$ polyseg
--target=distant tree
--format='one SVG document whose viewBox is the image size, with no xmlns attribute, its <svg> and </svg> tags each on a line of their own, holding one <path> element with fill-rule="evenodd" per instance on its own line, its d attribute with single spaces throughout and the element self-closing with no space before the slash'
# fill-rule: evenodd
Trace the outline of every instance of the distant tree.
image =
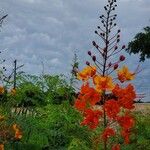
<svg viewBox="0 0 150 150">
<path fill-rule="evenodd" d="M 144 32 L 137 33 L 136 36 L 135 36 L 133 41 L 129 42 L 127 50 L 128 53 L 130 54 L 134 53 L 132 54 L 140 54 L 140 61 L 145 61 L 146 58 L 150 58 L 150 26 L 148 26 L 144 28 Z"/>
</svg>

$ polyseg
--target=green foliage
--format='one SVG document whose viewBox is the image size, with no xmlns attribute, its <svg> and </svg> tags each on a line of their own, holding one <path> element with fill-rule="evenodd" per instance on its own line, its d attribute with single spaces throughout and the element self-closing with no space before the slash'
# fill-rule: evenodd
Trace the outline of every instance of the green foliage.
<svg viewBox="0 0 150 150">
<path fill-rule="evenodd" d="M 62 76 L 57 76 L 59 75 L 53 76 L 47 75 L 41 76 L 29 75 L 23 74 L 19 74 L 17 77 L 17 92 L 15 96 L 10 98 L 12 103 L 13 101 L 15 105 L 28 107 L 31 106 L 41 106 L 49 104 L 60 104 L 64 101 L 68 101 L 71 103 L 73 103 L 74 98 L 74 94 L 75 94 L 74 90 L 66 81 Z"/>
<path fill-rule="evenodd" d="M 21 84 L 17 89 L 17 91 L 15 97 L 14 97 L 16 101 L 18 106 L 25 106 L 23 107 L 36 106 L 41 105 L 41 106 L 46 104 L 45 98 L 46 98 L 44 93 L 38 86 L 33 84 L 34 83 L 29 82 L 25 82 Z"/>
<path fill-rule="evenodd" d="M 44 78 L 45 87 L 46 91 L 45 94 L 47 98 L 47 102 L 53 104 L 60 104 L 64 101 L 70 101 L 68 102 L 73 103 L 74 97 L 75 92 L 74 91 L 73 87 L 70 86 L 62 77 L 57 75 L 55 76 L 45 75 Z"/>
<path fill-rule="evenodd" d="M 133 41 L 129 42 L 127 50 L 127 53 L 128 51 L 131 55 L 132 53 L 135 54 L 139 53 L 140 55 L 140 61 L 144 61 L 146 57 L 147 58 L 150 58 L 150 27 L 148 26 L 144 28 L 144 32 L 142 32 L 135 35 L 137 36 L 135 36 Z"/>
<path fill-rule="evenodd" d="M 13 115 L 12 121 L 13 121 L 20 125 L 22 129 L 23 133 L 23 138 L 21 142 L 24 144 L 29 144 L 38 145 L 41 147 L 48 147 L 49 149 L 58 150 L 66 149 L 71 146 L 74 140 L 77 139 L 80 141 L 79 144 L 83 143 L 84 147 L 86 147 L 90 149 L 91 141 L 91 133 L 85 128 L 80 126 L 80 122 L 81 118 L 80 114 L 67 102 L 60 105 L 49 105 L 41 107 L 36 108 L 35 112 L 37 112 L 35 116 L 33 116 L 27 115 L 29 116 L 22 115 L 16 116 L 18 115 Z"/>
</svg>

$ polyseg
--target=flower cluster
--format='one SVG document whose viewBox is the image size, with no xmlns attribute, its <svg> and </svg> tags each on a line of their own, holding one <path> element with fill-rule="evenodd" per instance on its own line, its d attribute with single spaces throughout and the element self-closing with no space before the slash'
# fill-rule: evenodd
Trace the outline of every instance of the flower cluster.
<svg viewBox="0 0 150 150">
<path fill-rule="evenodd" d="M 9 125 L 6 123 L 6 119 L 5 117 L 0 115 L 0 125 L 1 123 L 0 130 L 0 150 L 4 150 L 4 146 L 7 142 L 14 141 L 20 141 L 22 137 L 22 132 L 18 125 L 17 124 Z"/>
<path fill-rule="evenodd" d="M 131 114 L 131 110 L 134 109 L 134 101 L 136 97 L 135 91 L 133 85 L 130 84 L 122 86 L 114 82 L 112 77 L 107 75 L 108 76 L 103 76 L 99 74 L 96 70 L 96 67 L 92 66 L 87 66 L 87 67 L 82 70 L 83 71 L 78 72 L 78 79 L 82 80 L 83 84 L 82 84 L 80 92 L 75 102 L 75 108 L 83 114 L 83 118 L 84 118 L 81 124 L 87 126 L 91 129 L 96 129 L 100 124 L 102 120 L 101 118 L 106 114 L 107 124 L 102 134 L 101 135 L 102 139 L 107 142 L 108 141 L 110 137 L 115 137 L 117 134 L 117 127 L 120 127 L 119 130 L 120 135 L 124 138 L 124 144 L 128 144 L 130 140 L 129 140 L 131 132 L 131 129 L 134 127 L 135 121 Z M 116 71 L 119 82 L 120 80 L 120 75 L 122 79 L 121 83 L 124 83 L 122 81 L 128 81 L 133 79 L 132 73 L 130 72 L 126 66 L 123 67 L 123 68 Z M 112 146 L 112 150 L 117 150 L 121 149 L 119 144 L 116 144 Z M 94 106 L 101 101 L 103 101 L 103 105 L 102 105 L 101 109 Z M 110 98 L 112 99 L 107 98 L 108 93 L 113 95 L 116 98 Z M 110 125 L 114 124 L 115 123 L 115 127 Z"/>
<path fill-rule="evenodd" d="M 135 72 L 131 72 L 125 64 L 121 69 L 120 64 L 126 59 L 124 55 L 118 55 L 121 51 L 125 49 L 125 44 L 120 48 L 119 46 L 121 29 L 116 30 L 115 28 L 115 33 L 112 33 L 112 29 L 116 27 L 117 25 L 115 21 L 117 14 L 114 14 L 114 10 L 116 9 L 117 5 L 117 0 L 108 0 L 108 4 L 104 6 L 105 14 L 101 15 L 99 18 L 103 26 L 97 26 L 97 30 L 95 30 L 95 34 L 100 38 L 102 42 L 100 46 L 97 41 L 91 41 L 98 54 L 99 55 L 95 55 L 92 51 L 88 51 L 88 55 L 91 59 L 93 63 L 86 61 L 86 67 L 82 71 L 78 71 L 77 78 L 83 82 L 80 92 L 75 102 L 75 108 L 82 113 L 83 117 L 81 124 L 87 126 L 91 129 L 96 129 L 101 123 L 104 129 L 99 137 L 103 139 L 104 146 L 104 150 L 107 150 L 108 144 L 111 137 L 116 138 L 115 141 L 117 141 L 119 135 L 123 137 L 125 144 L 130 144 L 130 139 L 131 131 L 135 124 L 135 120 L 130 110 L 134 109 L 134 102 L 137 97 L 135 90 L 132 84 L 126 83 L 134 79 L 137 72 L 137 69 Z M 114 150 L 120 150 L 121 147 L 120 144 L 114 143 L 109 146 Z M 100 104 L 99 108 L 94 106 Z"/>
</svg>

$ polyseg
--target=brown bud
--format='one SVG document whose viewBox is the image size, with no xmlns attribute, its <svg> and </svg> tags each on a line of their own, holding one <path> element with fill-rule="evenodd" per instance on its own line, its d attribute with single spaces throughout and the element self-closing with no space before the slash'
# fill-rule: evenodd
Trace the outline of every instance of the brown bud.
<svg viewBox="0 0 150 150">
<path fill-rule="evenodd" d="M 116 70 L 118 68 L 118 64 L 115 64 L 114 66 L 114 70 Z"/>
</svg>

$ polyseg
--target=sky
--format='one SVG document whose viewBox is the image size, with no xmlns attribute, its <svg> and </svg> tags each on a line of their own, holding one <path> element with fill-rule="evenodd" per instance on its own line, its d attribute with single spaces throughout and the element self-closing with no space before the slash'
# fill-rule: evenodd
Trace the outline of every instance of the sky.
<svg viewBox="0 0 150 150">
<path fill-rule="evenodd" d="M 28 73 L 35 74 L 41 74 L 44 66 L 44 72 L 52 74 L 64 74 L 68 77 L 70 72 L 75 51 L 78 56 L 81 69 L 86 61 L 90 60 L 87 54 L 87 50 L 95 51 L 91 43 L 94 40 L 98 38 L 94 33 L 96 26 L 100 24 L 99 16 L 104 13 L 103 7 L 107 1 L 105 0 L 0 0 L 0 15 L 8 14 L 7 18 L 4 22 L 0 32 L 0 49 L 2 52 L 0 58 L 4 58 L 7 60 L 5 63 L 6 68 L 11 69 L 13 60 L 17 59 L 19 65 L 24 64 L 23 70 Z M 117 25 L 121 30 L 121 44 L 126 44 L 133 39 L 136 34 L 137 33 L 142 31 L 143 27 L 150 25 L 150 0 L 118 0 L 118 6 L 116 12 L 118 14 L 117 21 Z M 150 60 L 147 60 L 141 64 L 142 72 L 138 74 L 135 83 L 138 93 L 146 93 L 147 97 L 144 100 L 150 100 L 150 80 L 149 76 L 150 72 Z M 131 55 L 125 54 L 127 63 L 131 69 L 135 69 L 138 64 L 138 55 Z"/>
</svg>

